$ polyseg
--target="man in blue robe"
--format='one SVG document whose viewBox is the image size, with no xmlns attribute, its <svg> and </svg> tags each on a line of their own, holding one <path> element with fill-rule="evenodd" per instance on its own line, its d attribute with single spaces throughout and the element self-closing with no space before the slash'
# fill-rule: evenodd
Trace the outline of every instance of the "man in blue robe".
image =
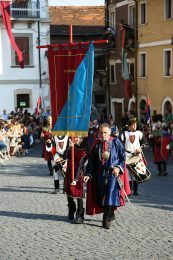
<svg viewBox="0 0 173 260">
<path fill-rule="evenodd" d="M 122 143 L 116 138 L 111 137 L 111 127 L 105 123 L 101 125 L 100 132 L 101 138 L 96 141 L 91 151 L 84 179 L 85 182 L 88 182 L 87 191 L 86 214 L 91 215 L 97 214 L 103 212 L 103 227 L 109 229 L 111 226 L 111 221 L 115 219 L 114 211 L 117 207 L 121 206 L 120 189 L 120 175 L 122 175 L 124 171 L 125 159 L 125 152 Z"/>
</svg>

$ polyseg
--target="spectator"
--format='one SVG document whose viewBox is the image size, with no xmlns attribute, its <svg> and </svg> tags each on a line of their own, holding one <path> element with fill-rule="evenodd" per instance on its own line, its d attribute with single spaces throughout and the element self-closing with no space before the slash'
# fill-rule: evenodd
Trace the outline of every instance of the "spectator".
<svg viewBox="0 0 173 260">
<path fill-rule="evenodd" d="M 7 121 L 9 116 L 6 114 L 6 108 L 5 110 L 4 108 L 3 113 L 1 117 L 4 121 Z"/>
</svg>

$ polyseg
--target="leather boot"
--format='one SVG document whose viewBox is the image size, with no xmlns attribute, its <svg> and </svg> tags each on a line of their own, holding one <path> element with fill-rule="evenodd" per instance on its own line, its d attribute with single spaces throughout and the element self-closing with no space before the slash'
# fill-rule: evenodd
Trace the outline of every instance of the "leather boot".
<svg viewBox="0 0 173 260">
<path fill-rule="evenodd" d="M 83 224 L 84 216 L 84 208 L 80 209 L 77 209 L 76 216 L 76 218 L 75 223 L 78 224 Z"/>
<path fill-rule="evenodd" d="M 68 218 L 69 220 L 73 220 L 74 219 L 74 215 L 76 211 L 76 205 L 74 201 L 73 201 L 69 203 L 68 204 L 69 210 L 68 214 Z"/>
<path fill-rule="evenodd" d="M 103 221 L 102 224 L 104 228 L 109 229 L 111 228 L 111 212 L 112 214 L 111 210 L 111 206 L 105 206 L 104 211 L 103 217 Z"/>
<path fill-rule="evenodd" d="M 53 194 L 57 194 L 59 191 L 59 180 L 54 180 L 54 186 L 55 188 L 53 192 L 51 193 Z"/>
<path fill-rule="evenodd" d="M 55 190 L 59 190 L 59 185 L 60 187 L 59 183 L 59 180 L 54 180 L 54 184 Z"/>
<path fill-rule="evenodd" d="M 137 190 L 138 190 L 138 184 L 135 180 L 133 183 L 133 194 L 134 196 L 138 196 L 139 194 Z"/>
<path fill-rule="evenodd" d="M 114 209 L 113 207 L 111 210 L 110 220 L 113 221 L 115 220 L 115 216 Z"/>
</svg>

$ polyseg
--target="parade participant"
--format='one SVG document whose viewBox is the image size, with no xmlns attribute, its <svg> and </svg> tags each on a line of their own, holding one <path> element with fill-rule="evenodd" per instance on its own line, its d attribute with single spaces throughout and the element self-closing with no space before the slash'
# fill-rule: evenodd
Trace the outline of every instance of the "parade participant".
<svg viewBox="0 0 173 260">
<path fill-rule="evenodd" d="M 88 147 L 89 152 L 91 148 L 96 139 L 98 138 L 99 134 L 99 126 L 97 120 L 92 121 L 94 122 L 90 121 L 89 127 L 87 140 L 88 146 Z"/>
<path fill-rule="evenodd" d="M 97 140 L 90 153 L 87 167 L 86 172 L 84 177 L 84 181 L 87 182 L 87 193 L 86 210 L 86 214 L 91 215 L 98 214 L 103 212 L 103 221 L 102 223 L 103 227 L 109 229 L 111 226 L 111 221 L 115 219 L 114 211 L 122 204 L 120 193 L 120 188 L 118 180 L 119 180 L 119 176 L 123 174 L 124 167 L 125 161 L 125 155 L 123 146 L 118 138 L 111 137 L 111 128 L 107 123 L 103 123 L 100 128 L 101 137 Z M 127 180 L 127 187 L 129 184 Z M 127 189 L 126 185 L 124 188 Z M 129 193 L 129 191 L 126 192 Z"/>
<path fill-rule="evenodd" d="M 61 174 L 62 174 L 64 178 L 65 171 L 66 173 L 67 159 L 68 141 L 68 136 L 55 136 L 55 147 L 54 160 L 54 164 L 53 169 L 54 169 L 53 173 L 54 177 L 54 191 L 51 193 L 56 195 L 59 190 L 60 185 L 59 182 L 59 178 Z"/>
<path fill-rule="evenodd" d="M 126 161 L 133 155 L 138 155 L 142 158 L 141 152 L 142 152 L 141 146 L 143 143 L 143 134 L 141 131 L 137 130 L 137 119 L 135 118 L 131 118 L 128 122 L 128 129 L 121 134 L 121 141 L 123 142 L 125 150 L 126 160 Z M 130 171 L 128 169 L 129 176 L 129 180 L 130 186 L 132 191 L 133 189 L 133 195 L 138 196 L 138 184 L 134 177 L 134 174 Z"/>
<path fill-rule="evenodd" d="M 111 132 L 111 136 L 116 137 L 120 136 L 119 135 L 119 131 L 116 125 L 115 126 L 115 121 L 112 119 L 110 119 Z"/>
<path fill-rule="evenodd" d="M 43 126 L 41 134 L 41 138 L 43 139 L 42 156 L 47 162 L 48 167 L 49 171 L 49 175 L 53 175 L 53 171 L 52 162 L 53 158 L 52 149 L 52 136 L 51 132 L 52 128 L 52 123 L 51 118 L 50 116 L 47 120 L 46 117 L 43 121 Z"/>
<path fill-rule="evenodd" d="M 67 161 L 67 169 L 64 183 L 65 187 L 65 190 L 67 194 L 68 208 L 69 209 L 68 214 L 68 219 L 73 221 L 75 212 L 76 212 L 76 216 L 75 221 L 76 224 L 82 224 L 84 219 L 84 214 L 83 199 L 84 195 L 83 182 L 83 177 L 84 168 L 86 167 L 87 157 L 84 139 L 81 137 L 74 137 L 72 143 L 71 141 L 71 146 L 69 149 Z M 74 180 L 72 180 L 72 157 L 71 159 L 72 147 L 74 144 Z M 75 198 L 77 199 L 77 209 L 76 207 Z"/>
<path fill-rule="evenodd" d="M 158 172 L 158 176 L 168 176 L 167 169 L 168 151 L 167 146 L 169 143 L 171 138 L 164 126 L 164 124 L 162 128 L 162 124 L 159 120 L 154 127 L 156 128 L 153 132 L 153 147 L 154 159 L 154 163 L 157 164 Z"/>
</svg>

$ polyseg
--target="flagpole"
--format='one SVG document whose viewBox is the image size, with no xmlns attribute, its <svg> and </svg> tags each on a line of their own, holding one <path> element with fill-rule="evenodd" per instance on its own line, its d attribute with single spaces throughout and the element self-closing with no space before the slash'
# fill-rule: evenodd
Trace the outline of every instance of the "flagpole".
<svg viewBox="0 0 173 260">
<path fill-rule="evenodd" d="M 71 182 L 75 181 L 74 180 L 74 139 L 72 136 L 72 138 L 71 142 L 72 140 L 71 153 Z M 73 27 L 71 23 L 69 26 L 69 43 L 72 44 L 73 42 Z"/>
<path fill-rule="evenodd" d="M 91 42 L 89 41 L 85 42 L 75 42 L 69 43 L 71 42 L 67 43 L 59 44 L 43 45 L 38 46 L 35 48 L 59 48 L 66 47 L 75 46 L 80 44 L 81 46 L 81 44 L 84 45 L 89 45 Z M 107 44 L 108 42 L 108 40 L 96 40 L 92 41 L 92 42 L 94 45 Z"/>
</svg>

